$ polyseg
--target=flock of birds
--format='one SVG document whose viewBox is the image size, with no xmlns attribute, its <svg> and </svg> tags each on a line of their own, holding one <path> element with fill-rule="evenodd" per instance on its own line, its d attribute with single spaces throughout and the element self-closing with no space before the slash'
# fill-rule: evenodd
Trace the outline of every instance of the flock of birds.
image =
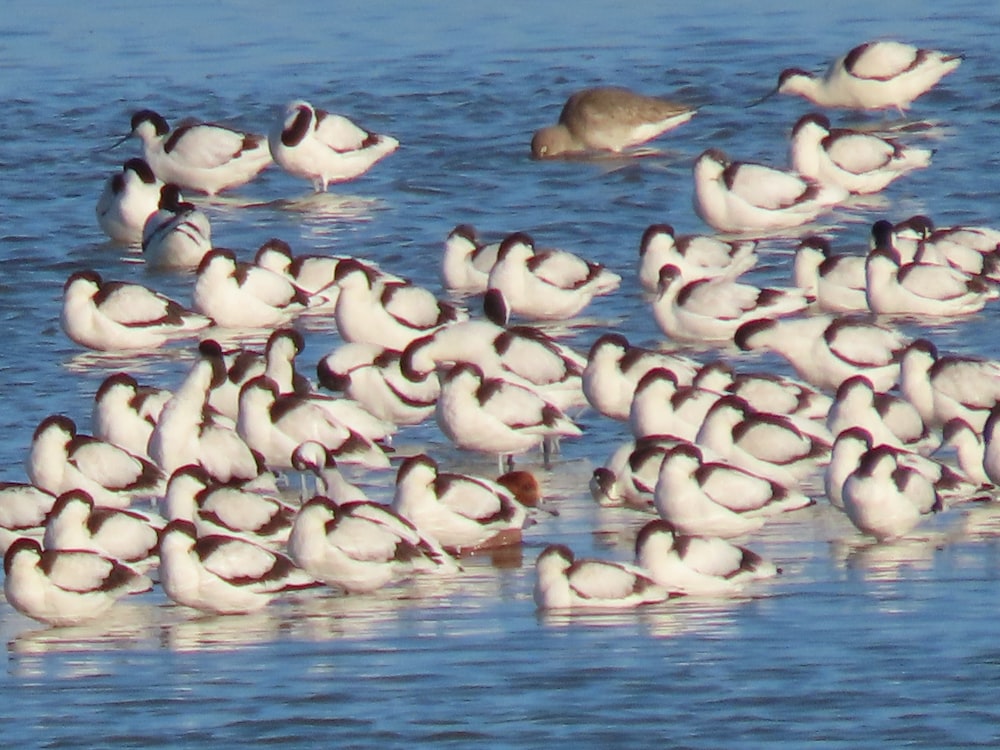
<svg viewBox="0 0 1000 750">
<path fill-rule="evenodd" d="M 146 264 L 193 273 L 191 308 L 138 283 L 105 280 L 91 269 L 74 272 L 64 285 L 61 325 L 69 339 L 90 350 L 147 352 L 179 339 L 199 337 L 196 360 L 172 393 L 121 372 L 109 375 L 95 394 L 90 435 L 79 434 L 72 418 L 57 413 L 38 424 L 25 464 L 29 482 L 0 487 L 0 531 L 8 603 L 41 622 L 65 626 L 97 618 L 120 598 L 159 585 L 173 602 L 222 615 L 257 610 L 285 591 L 328 585 L 350 594 L 372 591 L 408 576 L 456 572 L 462 554 L 520 543 L 525 524 L 544 521 L 547 511 L 532 473 L 513 469 L 513 456 L 541 448 L 547 462 L 561 440 L 583 434 L 573 416 L 585 408 L 628 424 L 634 437 L 593 473 L 590 489 L 597 502 L 656 513 L 637 535 L 634 563 L 577 559 L 566 545 L 550 544 L 536 560 L 535 600 L 541 609 L 627 608 L 684 595 L 726 596 L 779 569 L 733 540 L 760 530 L 769 518 L 813 504 L 805 485 L 821 476 L 826 496 L 861 532 L 883 542 L 905 536 L 927 515 L 988 494 L 1000 478 L 1000 363 L 943 354 L 927 339 L 909 340 L 892 320 L 969 316 L 1000 295 L 1000 231 L 984 227 L 936 228 L 928 217 L 874 223 L 868 254 L 836 254 L 823 236 L 802 237 L 786 288 L 759 288 L 739 278 L 755 264 L 761 240 L 806 225 L 851 195 L 876 193 L 909 171 L 928 167 L 932 152 L 871 132 L 833 128 L 825 114 L 808 113 L 791 129 L 791 170 L 730 160 L 718 148 L 705 151 L 693 164 L 695 209 L 717 235 L 677 236 L 669 224 L 650 225 L 640 241 L 637 277 L 672 351 L 636 347 L 618 332 L 603 333 L 584 356 L 531 322 L 572 320 L 597 296 L 616 292 L 622 276 L 565 250 L 537 248 L 523 231 L 488 244 L 468 225 L 458 225 L 445 240 L 440 272 L 445 289 L 482 300 L 482 318 L 362 258 L 295 254 L 282 239 L 265 241 L 249 263 L 212 244 L 209 220 L 181 191 L 211 195 L 243 185 L 273 162 L 318 190 L 361 175 L 397 148 L 398 141 L 296 100 L 264 137 L 209 123 L 186 122 L 171 130 L 163 116 L 145 109 L 132 116 L 130 132 L 144 151 L 109 179 L 96 207 L 100 227 L 117 243 L 140 246 Z M 801 95 L 821 107 L 903 111 L 961 63 L 960 57 L 887 40 L 851 49 L 820 78 L 799 69 L 782 72 L 776 92 Z M 626 154 L 696 115 L 689 106 L 606 86 L 571 95 L 555 126 L 540 129 L 530 143 L 535 159 L 585 157 L 608 151 Z M 457 448 L 497 456 L 499 480 L 445 471 L 427 454 L 399 456 L 392 503 L 373 502 L 338 470 L 341 463 L 388 470 L 395 433 L 432 418 Z M 331 317 L 344 343 L 318 361 L 315 384 L 296 368 L 304 340 L 292 324 L 299 316 Z M 700 361 L 679 350 L 690 345 L 776 352 L 800 377 L 738 371 L 721 360 Z M 263 351 L 222 347 L 214 332 L 271 330 Z M 933 457 L 943 445 L 955 447 L 957 467 Z M 294 473 L 302 482 L 300 502 L 287 500 Z"/>
</svg>

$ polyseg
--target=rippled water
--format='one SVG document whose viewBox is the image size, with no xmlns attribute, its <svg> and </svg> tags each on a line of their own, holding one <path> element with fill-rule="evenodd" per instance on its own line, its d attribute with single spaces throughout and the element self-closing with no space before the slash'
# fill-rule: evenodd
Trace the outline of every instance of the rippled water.
<svg viewBox="0 0 1000 750">
<path fill-rule="evenodd" d="M 690 162 L 710 144 L 739 157 L 784 163 L 788 129 L 807 104 L 783 97 L 747 111 L 743 105 L 767 92 L 785 66 L 816 67 L 864 39 L 888 36 L 968 54 L 964 66 L 916 105 L 910 118 L 932 122 L 933 166 L 893 185 L 883 196 L 834 214 L 837 247 L 860 246 L 872 220 L 928 213 L 940 223 L 999 223 L 997 17 L 988 2 L 780 3 L 701 2 L 691 11 L 665 3 L 507 3 L 497 8 L 458 2 L 341 4 L 244 2 L 92 5 L 53 0 L 20 6 L 0 23 L 0 258 L 0 314 L 5 338 L 0 360 L 0 479 L 23 480 L 22 463 L 33 428 L 47 413 L 64 411 L 86 426 L 94 388 L 113 367 L 172 388 L 191 358 L 183 348 L 125 362 L 81 354 L 57 327 L 61 285 L 71 271 L 93 266 L 108 278 L 138 279 L 187 301 L 191 278 L 150 274 L 102 238 L 92 211 L 103 181 L 132 151 L 102 152 L 138 107 L 151 107 L 176 120 L 189 115 L 265 130 L 287 99 L 303 97 L 398 137 L 403 147 L 364 178 L 319 197 L 274 168 L 236 195 L 208 204 L 215 241 L 247 256 L 271 235 L 286 238 L 297 252 L 350 251 L 437 289 L 441 241 L 456 223 L 471 222 L 489 237 L 524 228 L 538 239 L 600 260 L 626 277 L 621 292 L 595 302 L 575 340 L 583 349 L 604 328 L 615 327 L 642 344 L 662 340 L 632 279 L 639 237 L 647 224 L 667 220 L 682 232 L 705 230 L 691 209 Z M 409 742 L 526 746 L 565 739 L 577 745 L 716 747 L 822 742 L 831 747 L 996 745 L 999 715 L 992 689 L 1000 679 L 1000 646 L 996 636 L 1000 515 L 989 508 L 944 513 L 921 530 L 925 538 L 892 545 L 868 545 L 825 504 L 769 524 L 752 545 L 785 569 L 780 579 L 731 604 L 684 602 L 629 614 L 552 620 L 536 616 L 531 596 L 533 558 L 550 541 L 565 541 L 580 553 L 626 559 L 641 516 L 595 506 L 586 489 L 589 475 L 626 436 L 623 427 L 587 413 L 585 438 L 568 442 L 551 472 L 531 463 L 562 512 L 529 529 L 521 553 L 470 560 L 452 581 L 417 582 L 367 597 L 315 596 L 283 601 L 248 617 L 200 618 L 167 603 L 159 592 L 120 605 L 100 626 L 45 630 L 0 603 L 0 635 L 9 647 L 0 711 L 4 746 L 393 745 Z M 658 142 L 662 155 L 629 163 L 532 163 L 526 153 L 531 131 L 555 119 L 567 93 L 596 83 L 615 83 L 692 102 L 702 111 L 691 123 Z M 941 348 L 997 356 L 995 305 L 973 320 L 928 331 Z M 429 424 L 400 434 L 401 447 L 426 449 L 447 465 L 490 473 L 492 461 L 459 454 Z M 790 243 L 775 243 L 751 279 L 772 282 L 788 278 Z M 311 322 L 304 363 L 314 362 L 339 343 L 331 325 Z M 373 494 L 388 497 L 392 476 L 372 476 Z M 743 366 L 783 368 L 774 358 L 756 358 Z M 835 114 L 836 123 L 879 119 Z"/>
</svg>

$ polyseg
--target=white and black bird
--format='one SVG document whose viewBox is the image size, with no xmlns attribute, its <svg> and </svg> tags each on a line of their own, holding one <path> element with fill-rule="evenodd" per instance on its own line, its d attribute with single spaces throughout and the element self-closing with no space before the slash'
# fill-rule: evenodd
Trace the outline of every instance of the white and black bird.
<svg viewBox="0 0 1000 750">
<path fill-rule="evenodd" d="M 420 574 L 456 572 L 459 567 L 433 538 L 423 534 L 408 520 L 386 506 L 369 502 L 353 502 L 339 503 L 325 496 L 316 496 L 304 503 L 297 514 L 288 544 L 289 553 L 299 566 L 316 579 L 350 593 L 367 593 L 399 580 Z"/>
<path fill-rule="evenodd" d="M 78 550 L 42 550 L 37 538 L 23 537 L 13 542 L 4 555 L 4 592 L 8 603 L 22 614 L 44 623 L 58 627 L 75 625 L 94 620 L 106 612 L 122 597 L 151 590 L 153 581 L 124 564 L 94 552 Z"/>
<path fill-rule="evenodd" d="M 795 253 L 793 264 L 793 280 L 796 286 L 802 289 L 823 312 L 834 313 L 869 312 L 866 293 L 865 256 L 833 253 L 828 240 L 817 235 L 810 235 L 802 239 Z"/>
<path fill-rule="evenodd" d="M 238 614 L 260 610 L 281 594 L 315 586 L 315 580 L 296 566 L 287 556 L 237 537 L 218 534 L 199 536 L 193 522 L 177 519 L 167 524 L 160 535 L 160 581 L 166 595 L 178 604 L 211 614 Z"/>
<path fill-rule="evenodd" d="M 527 510 L 506 487 L 487 479 L 471 475 L 440 471 L 437 462 L 424 453 L 406 458 L 398 469 L 392 507 L 424 533 L 438 540 L 444 549 L 456 554 L 519 544 L 527 517 Z"/>
<path fill-rule="evenodd" d="M 214 478 L 223 482 L 235 481 L 246 482 L 257 480 L 265 472 L 261 460 L 237 432 L 231 422 L 206 408 L 210 392 L 227 378 L 220 344 L 208 338 L 199 344 L 199 358 L 192 366 L 184 380 L 164 407 L 150 437 L 149 456 L 168 476 L 181 467 L 190 464 L 200 465 Z"/>
<path fill-rule="evenodd" d="M 504 456 L 512 457 L 560 436 L 578 437 L 583 432 L 560 409 L 530 389 L 496 378 L 485 377 L 478 365 L 462 363 L 452 367 L 443 378 L 440 397 L 435 412 L 436 420 L 443 433 L 459 448 L 497 455 L 499 460 Z"/>
<path fill-rule="evenodd" d="M 97 505 L 119 508 L 127 507 L 136 496 L 154 496 L 162 491 L 165 479 L 162 471 L 149 461 L 134 455 L 115 445 L 88 435 L 78 434 L 75 422 L 65 415 L 58 414 L 47 417 L 36 427 L 25 466 L 30 482 L 58 496 L 71 490 L 79 489 L 88 492 Z"/>
<path fill-rule="evenodd" d="M 674 374 L 679 385 L 689 385 L 696 372 L 696 363 L 683 355 L 663 352 L 632 345 L 624 335 L 614 332 L 601 334 L 591 346 L 582 375 L 582 388 L 588 402 L 602 414 L 610 418 L 622 421 L 629 419 L 630 406 L 637 384 L 648 371 L 658 368 L 665 368 Z"/>
<path fill-rule="evenodd" d="M 752 240 L 742 240 L 728 241 L 705 235 L 688 235 L 676 236 L 674 228 L 667 224 L 654 224 L 647 227 L 640 241 L 638 277 L 641 285 L 646 291 L 655 293 L 659 287 L 660 269 L 666 265 L 676 266 L 686 280 L 692 281 L 700 279 L 721 277 L 735 279 L 754 266 L 757 260 L 756 242 Z"/>
<path fill-rule="evenodd" d="M 542 610 L 571 611 L 631 609 L 640 606 L 666 601 L 676 594 L 654 582 L 649 575 L 633 565 L 595 559 L 577 559 L 567 545 L 553 544 L 545 548 L 536 560 L 536 580 L 534 590 L 534 599 L 537 607 Z"/>
<path fill-rule="evenodd" d="M 169 390 L 147 385 L 139 385 L 133 376 L 123 371 L 107 376 L 95 393 L 91 416 L 92 428 L 95 437 L 116 444 L 137 456 L 148 458 L 148 443 L 163 408 L 173 395 Z"/>
<path fill-rule="evenodd" d="M 745 547 L 735 545 L 719 537 L 682 534 L 663 519 L 655 519 L 642 526 L 635 542 L 636 564 L 648 573 L 654 581 L 668 589 L 695 596 L 723 597 L 736 595 L 751 581 L 774 577 L 780 571 L 775 565 Z"/>
<path fill-rule="evenodd" d="M 932 150 L 903 145 L 899 141 L 852 129 L 832 128 L 828 117 L 818 113 L 809 113 L 800 118 L 793 127 L 791 134 L 790 154 L 792 167 L 801 174 L 824 184 L 839 186 L 854 194 L 870 194 L 879 192 L 899 177 L 911 171 L 928 167 L 932 156 Z"/>
<path fill-rule="evenodd" d="M 244 487 L 237 483 L 221 483 L 214 479 L 199 465 L 187 465 L 175 470 L 168 481 L 161 505 L 161 512 L 168 522 L 179 519 L 193 522 L 200 536 L 219 534 L 237 536 L 263 546 L 274 547 L 282 545 L 287 541 L 295 514 L 295 508 L 282 500 L 275 493 Z"/>
<path fill-rule="evenodd" d="M 824 185 L 795 173 L 752 162 L 731 161 L 721 150 L 713 148 L 702 153 L 694 164 L 695 210 L 704 222 L 717 231 L 738 234 L 764 234 L 796 227 L 809 223 L 847 198 L 848 192 L 842 188 Z"/>
<path fill-rule="evenodd" d="M 133 113 L 130 124 L 131 132 L 124 138 L 137 137 L 142 141 L 145 160 L 159 179 L 167 183 L 174 183 L 183 188 L 212 195 L 248 183 L 272 162 L 266 139 L 262 136 L 236 130 L 219 124 L 186 120 L 171 131 L 165 118 L 152 110 L 145 109 Z"/>
<path fill-rule="evenodd" d="M 835 107 L 868 110 L 893 109 L 903 112 L 920 96 L 932 88 L 944 76 L 956 69 L 961 64 L 962 56 L 923 48 L 891 40 L 875 40 L 858 45 L 832 62 L 822 77 L 798 68 L 785 69 L 780 75 L 776 93 L 796 95 L 803 97 L 822 107 Z"/>
<path fill-rule="evenodd" d="M 162 518 L 132 510 L 98 507 L 91 496 L 83 490 L 72 490 L 59 496 L 47 517 L 43 544 L 46 550 L 86 550 L 120 561 L 139 571 L 145 571 L 158 564 L 158 531 L 164 524 Z"/>
<path fill-rule="evenodd" d="M 211 225 L 207 214 L 192 203 L 182 200 L 180 189 L 176 184 L 168 183 L 162 187 L 156 211 L 148 216 L 142 231 L 141 244 L 144 260 L 151 269 L 196 269 L 202 259 L 212 248 Z"/>
<path fill-rule="evenodd" d="M 220 326 L 231 328 L 272 328 L 282 326 L 306 309 L 309 303 L 309 296 L 284 277 L 267 269 L 238 261 L 231 249 L 216 248 L 205 254 L 197 268 L 192 298 L 194 309 L 210 317 Z"/>
<path fill-rule="evenodd" d="M 395 151 L 399 144 L 395 138 L 363 129 L 344 116 L 330 113 L 302 100 L 296 100 L 289 103 L 268 134 L 268 142 L 275 162 L 291 175 L 308 180 L 316 193 L 326 191 L 329 184 L 352 180 L 367 172 L 373 165 Z"/>
<path fill-rule="evenodd" d="M 709 410 L 696 437 L 697 444 L 732 464 L 787 487 L 795 487 L 829 457 L 830 445 L 820 437 L 804 432 L 787 417 L 757 411 L 744 400 L 735 396 L 726 396 L 715 402 Z"/>
<path fill-rule="evenodd" d="M 188 309 L 175 301 L 140 284 L 120 281 L 106 281 L 95 271 L 86 270 L 73 273 L 64 284 L 60 326 L 72 341 L 86 348 L 99 351 L 116 351 L 154 349 L 172 340 L 193 335 L 212 324 L 211 319 Z"/>
<path fill-rule="evenodd" d="M 338 332 L 345 341 L 377 344 L 386 348 L 402 351 L 411 341 L 434 332 L 447 324 L 468 318 L 467 313 L 451 303 L 439 300 L 427 289 L 405 281 L 388 280 L 364 264 L 353 259 L 346 259 L 338 265 L 335 277 L 340 290 L 335 309 L 335 316 Z"/>
<path fill-rule="evenodd" d="M 918 262 L 902 263 L 900 254 L 891 244 L 892 225 L 883 219 L 873 225 L 874 248 L 869 252 L 865 265 L 866 281 L 866 296 L 870 311 L 880 315 L 899 315 L 921 317 L 951 317 L 968 315 L 980 311 L 989 302 L 1000 296 L 1000 292 L 981 278 L 972 276 L 949 265 Z"/>
<path fill-rule="evenodd" d="M 433 415 L 436 402 L 440 392 L 440 384 L 436 369 L 423 373 L 410 372 L 410 378 L 401 371 L 402 353 L 375 344 L 349 343 L 342 345 L 321 359 L 317 366 L 317 377 L 320 386 L 329 390 L 342 392 L 362 405 L 376 417 L 398 426 L 418 424 Z"/>
<path fill-rule="evenodd" d="M 803 493 L 733 464 L 715 460 L 706 461 L 698 445 L 682 443 L 664 453 L 654 491 L 654 505 L 660 517 L 685 534 L 731 538 L 757 531 L 771 516 L 809 506 L 812 501 Z"/>
<path fill-rule="evenodd" d="M 916 339 L 904 350 L 900 359 L 900 389 L 929 427 L 936 428 L 956 417 L 964 420 L 976 430 L 982 430 L 991 411 L 1000 398 L 1000 361 L 953 354 L 940 354 L 936 346 L 928 339 Z"/>
<path fill-rule="evenodd" d="M 848 476 L 842 488 L 844 511 L 856 528 L 881 542 L 905 536 L 919 523 L 923 516 L 941 509 L 941 502 L 932 482 L 915 470 L 899 464 L 892 448 L 880 445 L 872 448 L 861 457 L 857 469 Z"/>
<path fill-rule="evenodd" d="M 495 263 L 489 273 L 488 288 L 497 290 L 502 294 L 511 314 L 533 320 L 564 320 L 578 315 L 595 297 L 610 294 L 619 287 L 622 278 L 600 264 L 588 261 L 564 250 L 536 251 L 533 239 L 522 231 L 508 236 L 501 242 Z"/>
<path fill-rule="evenodd" d="M 777 318 L 804 310 L 809 304 L 802 290 L 795 288 L 763 288 L 725 278 L 705 279 L 688 281 L 682 277 L 678 268 L 669 264 L 660 268 L 660 283 L 657 295 L 652 303 L 653 316 L 661 330 L 673 340 L 691 343 L 717 343 L 731 340 L 739 327 L 749 321 L 761 318 Z"/>
<path fill-rule="evenodd" d="M 372 440 L 339 419 L 312 399 L 295 394 L 280 395 L 273 381 L 265 376 L 259 376 L 246 383 L 241 389 L 237 432 L 271 469 L 291 468 L 293 452 L 302 442 L 315 441 L 334 451 L 338 461 L 344 463 L 357 463 L 370 468 L 388 468 L 389 462 L 384 450 Z"/>
<path fill-rule="evenodd" d="M 157 179 L 149 165 L 141 157 L 126 160 L 121 170 L 108 178 L 96 206 L 96 215 L 100 227 L 112 240 L 127 245 L 140 246 L 146 221 L 158 209 L 163 183 Z"/>
<path fill-rule="evenodd" d="M 909 342 L 908 337 L 898 329 L 848 317 L 811 316 L 802 318 L 777 320 L 768 318 L 751 321 L 740 327 L 733 338 L 736 346 L 744 351 L 771 351 L 786 359 L 799 376 L 816 387 L 833 391 L 847 378 L 860 374 L 869 379 L 877 392 L 889 391 L 900 377 L 900 355 Z"/>
</svg>

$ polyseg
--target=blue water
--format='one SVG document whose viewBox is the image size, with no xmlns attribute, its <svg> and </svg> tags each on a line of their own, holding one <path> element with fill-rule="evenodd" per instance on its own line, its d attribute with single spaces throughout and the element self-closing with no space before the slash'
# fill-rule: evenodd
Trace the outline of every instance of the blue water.
<svg viewBox="0 0 1000 750">
<path fill-rule="evenodd" d="M 105 242 L 92 213 L 103 182 L 136 147 L 101 151 L 126 130 L 131 111 L 150 106 L 174 121 L 190 115 L 265 131 L 289 99 L 304 98 L 399 138 L 402 148 L 361 179 L 313 199 L 306 184 L 273 169 L 235 195 L 207 204 L 215 241 L 247 257 L 269 236 L 283 237 L 299 252 L 355 253 L 440 291 L 438 261 L 444 236 L 459 222 L 473 223 L 488 237 L 526 229 L 539 241 L 600 260 L 626 278 L 618 294 L 594 302 L 573 342 L 584 350 L 600 330 L 614 326 L 636 343 L 663 342 L 633 279 L 639 237 L 646 225 L 667 220 L 681 232 L 705 231 L 691 208 L 691 160 L 711 144 L 739 158 L 785 163 L 788 130 L 808 104 L 781 96 L 748 111 L 743 105 L 767 93 L 784 67 L 819 68 L 866 38 L 891 37 L 968 55 L 960 69 L 914 106 L 910 119 L 930 122 L 934 165 L 891 186 L 882 196 L 829 216 L 836 248 L 859 247 L 872 220 L 928 213 L 941 225 L 963 222 L 999 225 L 997 15 L 989 3 L 743 3 L 709 0 L 691 9 L 671 3 L 441 3 L 183 2 L 152 7 L 123 1 L 92 4 L 50 0 L 8 9 L 0 23 L 0 322 L 0 480 L 24 480 L 22 464 L 33 429 L 49 412 L 65 412 L 87 427 L 94 388 L 112 370 L 129 369 L 146 382 L 176 386 L 192 355 L 181 346 L 147 358 L 126 361 L 84 355 L 58 329 L 61 285 L 72 271 L 91 266 L 109 278 L 139 280 L 189 302 L 191 277 L 149 274 L 130 254 Z M 580 553 L 627 560 L 641 515 L 597 506 L 587 493 L 588 476 L 626 436 L 624 427 L 586 412 L 586 438 L 569 442 L 550 472 L 528 459 L 561 513 L 528 529 L 523 551 L 470 561 L 455 579 L 415 582 L 365 597 L 309 596 L 281 601 L 253 617 L 203 618 L 168 603 L 159 591 L 122 604 L 100 625 L 57 630 L 43 629 L 0 602 L 0 639 L 7 644 L 7 671 L 0 684 L 3 746 L 64 748 L 246 745 L 382 747 L 412 743 L 533 747 L 561 740 L 580 746 L 728 747 L 732 746 L 931 747 L 996 746 L 1000 717 L 993 691 L 1000 678 L 995 602 L 1000 598 L 1000 514 L 987 507 L 941 514 L 905 544 L 871 546 L 824 503 L 770 524 L 748 543 L 784 568 L 781 578 L 730 604 L 683 601 L 641 612 L 582 618 L 539 618 L 531 599 L 534 557 L 548 542 L 565 541 Z M 698 117 L 657 143 L 662 155 L 628 164 L 534 163 L 527 157 L 530 133 L 555 118 L 571 90 L 611 82 L 698 105 Z M 944 349 L 998 356 L 996 304 L 972 320 L 921 330 Z M 448 466 L 490 473 L 492 460 L 459 454 L 430 423 L 399 434 L 400 448 L 427 450 Z M 776 242 L 751 280 L 786 283 L 792 242 Z M 332 323 L 310 323 L 303 362 L 308 368 L 339 343 Z M 361 477 L 385 500 L 392 476 Z M 738 366 L 784 369 L 774 358 L 756 357 Z M 883 118 L 834 113 L 835 123 L 877 122 Z"/>
</svg>

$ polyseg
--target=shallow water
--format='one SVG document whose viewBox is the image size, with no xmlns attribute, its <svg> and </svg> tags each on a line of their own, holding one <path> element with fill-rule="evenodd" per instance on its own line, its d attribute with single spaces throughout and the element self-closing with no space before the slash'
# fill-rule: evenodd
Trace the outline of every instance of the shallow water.
<svg viewBox="0 0 1000 750">
<path fill-rule="evenodd" d="M 24 480 L 22 464 L 35 424 L 56 410 L 87 426 L 94 389 L 109 372 L 125 368 L 146 381 L 176 386 L 191 359 L 184 347 L 129 361 L 83 354 L 58 329 L 60 286 L 72 271 L 91 266 L 109 278 L 136 279 L 189 301 L 190 277 L 148 274 L 128 253 L 105 242 L 92 213 L 103 182 L 136 147 L 105 151 L 136 108 L 152 107 L 173 120 L 189 115 L 265 130 L 288 99 L 302 97 L 398 137 L 402 148 L 361 179 L 313 198 L 305 185 L 272 168 L 246 189 L 208 204 L 215 240 L 247 257 L 271 235 L 285 238 L 297 252 L 355 253 L 439 291 L 440 243 L 455 224 L 468 221 L 492 238 L 517 229 L 602 262 L 625 276 L 622 291 L 594 303 L 572 341 L 584 350 L 601 329 L 616 327 L 638 344 L 663 341 L 633 280 L 637 243 L 646 225 L 667 220 L 681 232 L 705 231 L 691 208 L 690 163 L 709 144 L 742 158 L 784 163 L 788 129 L 808 104 L 782 96 L 747 111 L 743 106 L 767 92 L 785 66 L 815 68 L 864 39 L 889 36 L 968 55 L 961 68 L 915 105 L 909 119 L 932 122 L 933 166 L 899 181 L 881 196 L 828 217 L 837 249 L 862 246 L 872 220 L 928 213 L 941 225 L 964 222 L 998 225 L 996 17 L 989 4 L 904 2 L 827 4 L 704 2 L 688 11 L 662 3 L 508 3 L 501 9 L 458 3 L 359 4 L 335 9 L 316 3 L 177 3 L 151 10 L 132 3 L 86 4 L 53 0 L 19 8 L 0 24 L 0 218 L 0 313 L 6 341 L 0 360 L 0 480 Z M 999 712 L 992 694 L 1000 673 L 993 603 L 998 599 L 1000 513 L 988 507 L 948 511 L 920 529 L 923 539 L 872 546 L 823 503 L 770 524 L 749 543 L 784 568 L 783 576 L 733 603 L 682 601 L 636 613 L 554 619 L 538 617 L 531 599 L 534 557 L 549 541 L 567 542 L 579 553 L 627 560 L 641 515 L 596 506 L 586 490 L 589 475 L 625 437 L 625 428 L 586 412 L 584 439 L 569 441 L 550 472 L 528 458 L 561 513 L 530 528 L 520 554 L 471 559 L 455 579 L 414 582 L 367 597 L 301 596 L 249 617 L 201 618 L 169 604 L 159 591 L 122 604 L 99 626 L 44 630 L 0 602 L 0 636 L 9 649 L 0 710 L 5 745 L 54 747 L 270 744 L 380 746 L 413 742 L 526 746 L 552 742 L 693 747 L 822 743 L 831 747 L 996 745 Z M 555 119 L 568 92 L 596 83 L 615 83 L 696 103 L 699 116 L 656 144 L 659 155 L 626 163 L 532 163 L 527 146 L 532 130 Z M 993 334 L 998 306 L 970 320 L 908 331 L 929 335 L 943 349 L 1000 356 Z M 431 424 L 400 433 L 398 448 L 427 450 L 446 466 L 491 473 L 492 460 L 457 453 Z M 792 242 L 776 242 L 750 277 L 757 282 L 786 283 Z M 310 320 L 303 363 L 309 366 L 339 343 L 332 324 Z M 365 477 L 377 497 L 388 497 L 392 476 Z M 758 357 L 739 365 L 784 370 L 774 358 Z M 834 124 L 882 120 L 834 112 Z"/>
</svg>

